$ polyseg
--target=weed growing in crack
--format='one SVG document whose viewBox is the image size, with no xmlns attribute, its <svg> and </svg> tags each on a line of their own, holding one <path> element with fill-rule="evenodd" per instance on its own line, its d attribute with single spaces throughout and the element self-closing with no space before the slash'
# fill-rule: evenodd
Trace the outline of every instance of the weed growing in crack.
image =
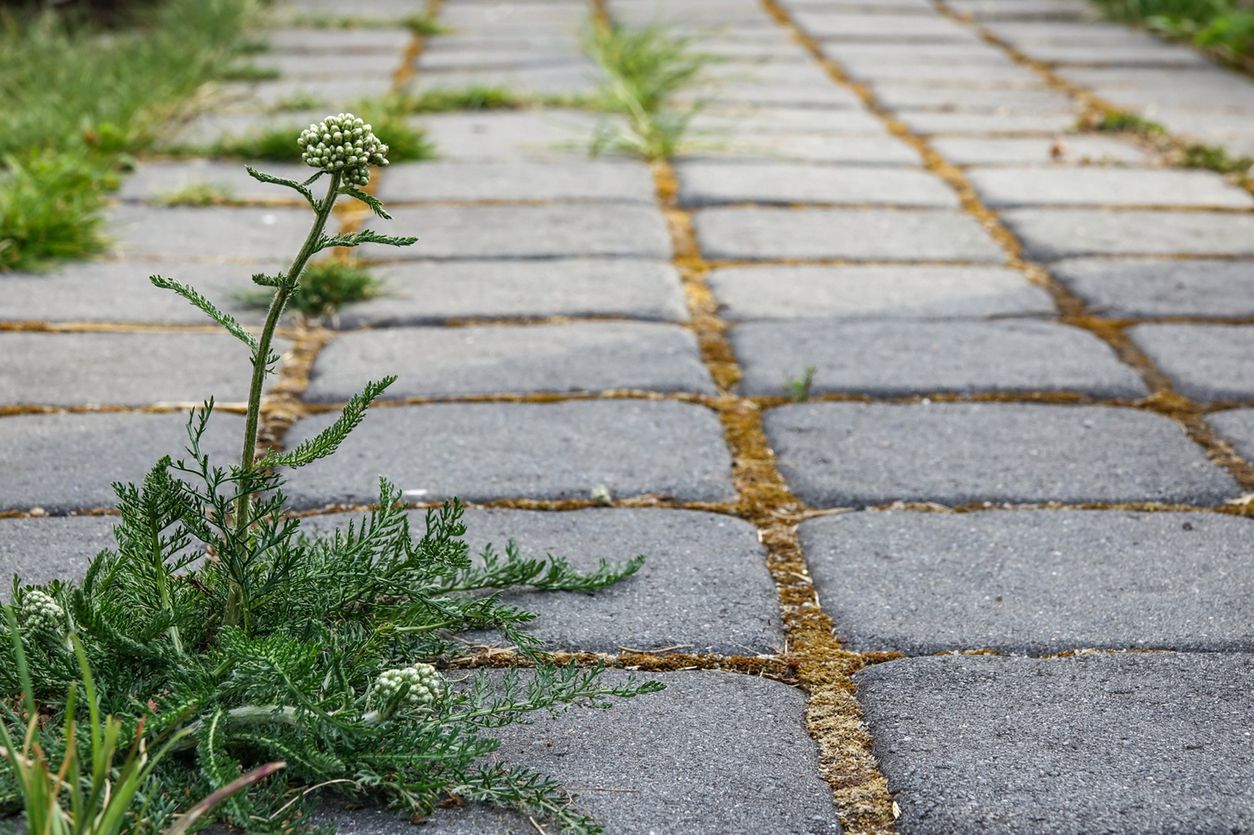
<svg viewBox="0 0 1254 835">
<path fill-rule="evenodd" d="M 37 269 L 60 259 L 81 257 L 101 252 L 107 245 L 101 231 L 104 194 L 117 186 L 117 176 L 81 153 L 43 151 L 22 156 L 12 155 L 0 159 L 0 271 L 19 269 Z"/>
<path fill-rule="evenodd" d="M 208 145 L 187 144 L 170 149 L 170 153 L 179 156 L 208 156 L 272 162 L 300 162 L 302 151 L 291 142 L 291 129 L 286 127 L 276 127 L 255 132 L 224 137 Z M 395 162 L 428 160 L 436 156 L 436 148 L 422 129 L 413 127 L 394 109 L 388 106 L 370 105 L 356 109 L 368 115 L 375 128 L 375 133 L 389 145 L 389 159 Z"/>
<path fill-rule="evenodd" d="M 195 206 L 199 207 L 221 205 L 229 203 L 235 199 L 234 189 L 227 184 L 208 182 L 195 182 L 186 185 L 178 189 L 158 195 L 153 199 L 158 205 L 170 207 L 177 206 Z"/>
<path fill-rule="evenodd" d="M 1234 157 L 1221 147 L 1195 143 L 1183 143 L 1172 140 L 1166 128 L 1158 123 L 1125 111 L 1107 111 L 1097 116 L 1081 119 L 1079 129 L 1100 132 L 1131 134 L 1147 141 L 1161 153 L 1171 165 L 1176 167 L 1208 170 L 1223 174 L 1232 174 L 1248 177 L 1254 166 L 1254 157 Z"/>
<path fill-rule="evenodd" d="M 808 366 L 800 377 L 786 379 L 785 385 L 790 400 L 795 403 L 804 403 L 810 399 L 815 375 L 817 370 L 816 366 Z"/>
<path fill-rule="evenodd" d="M 554 781 L 530 770 L 486 758 L 498 745 L 487 732 L 539 711 L 657 691 L 658 682 L 602 684 L 601 669 L 554 665 L 524 628 L 535 616 L 502 602 L 496 592 L 513 586 L 589 592 L 620 580 L 640 569 L 641 558 L 579 574 L 563 558 L 525 559 L 512 547 L 471 560 L 457 502 L 427 512 L 424 533 L 414 536 L 398 489 L 381 478 L 377 509 L 330 534 L 309 531 L 287 510 L 286 474 L 332 455 L 394 378 L 370 382 L 320 434 L 284 452 L 257 450 L 263 384 L 278 364 L 271 345 L 280 317 L 303 281 L 310 258 L 325 250 L 369 244 L 408 246 L 415 240 L 368 230 L 339 234 L 324 231 L 339 198 L 355 199 L 386 221 L 384 206 L 365 191 L 372 165 L 386 165 L 388 149 L 360 119 L 341 113 L 301 133 L 301 157 L 317 171 L 302 183 L 247 169 L 255 179 L 294 190 L 314 211 L 310 231 L 287 271 L 252 278 L 272 294 L 263 328 L 254 334 L 190 286 L 158 275 L 151 282 L 182 296 L 242 342 L 251 355 L 252 369 L 240 460 L 229 466 L 210 460 L 203 443 L 213 412 L 212 400 L 189 416 L 186 455 L 160 459 L 140 484 L 117 484 L 116 545 L 93 558 L 82 581 L 15 586 L 0 628 L 0 736 L 9 754 L 0 765 L 0 811 L 27 812 L 29 822 L 52 821 L 50 832 L 180 832 L 214 817 L 252 833 L 312 831 L 305 798 L 319 794 L 382 799 L 409 813 L 427 815 L 449 797 L 513 806 L 574 833 L 598 830 Z M 484 629 L 498 630 L 535 668 L 452 680 L 441 671 L 471 652 L 456 633 Z M 94 817 L 103 798 L 117 829 L 98 828 Z M 134 747 L 140 758 L 114 759 L 119 739 Z M 92 769 L 75 770 L 76 752 L 92 752 Z"/>
<path fill-rule="evenodd" d="M 714 59 L 710 56 L 693 50 L 691 39 L 672 35 L 657 26 L 634 29 L 611 25 L 594 27 L 586 39 L 586 48 L 604 70 L 606 77 L 598 93 L 603 109 L 620 115 L 624 121 L 607 119 L 598 128 L 591 145 L 592 154 L 613 151 L 634 154 L 650 160 L 659 160 L 673 156 L 680 150 L 691 121 L 701 110 L 701 102 L 680 102 L 677 97 L 683 91 L 690 90 L 700 83 L 702 70 Z"/>
<path fill-rule="evenodd" d="M 313 319 L 331 316 L 348 304 L 376 298 L 384 292 L 382 284 L 365 265 L 335 261 L 324 261 L 311 264 L 307 267 L 299 286 L 288 299 L 288 307 L 308 318 Z M 262 289 L 243 291 L 238 297 L 239 301 L 251 307 L 267 308 L 271 295 Z"/>
</svg>

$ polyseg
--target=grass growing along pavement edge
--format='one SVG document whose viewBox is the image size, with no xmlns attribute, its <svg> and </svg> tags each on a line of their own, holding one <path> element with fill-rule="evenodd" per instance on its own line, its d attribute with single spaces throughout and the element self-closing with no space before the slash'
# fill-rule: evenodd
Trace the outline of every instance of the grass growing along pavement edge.
<svg viewBox="0 0 1254 835">
<path fill-rule="evenodd" d="M 167 0 L 143 6 L 144 16 L 107 31 L 67 14 L 0 12 L 0 210 L 0 270 L 36 268 L 58 259 L 85 256 L 101 250 L 100 219 L 104 196 L 127 155 L 151 147 L 162 127 L 203 83 L 235 71 L 247 41 L 240 36 L 256 10 L 252 0 Z"/>
<path fill-rule="evenodd" d="M 1163 125 L 1130 112 L 1111 110 L 1092 117 L 1082 118 L 1078 125 L 1080 130 L 1104 133 L 1113 133 L 1131 135 L 1150 143 L 1176 167 L 1208 170 L 1223 174 L 1234 174 L 1246 180 L 1254 168 L 1254 157 L 1233 157 L 1222 147 L 1174 140 Z"/>
<path fill-rule="evenodd" d="M 1142 26 L 1165 37 L 1186 41 L 1248 71 L 1254 71 L 1254 7 L 1235 0 L 1093 0 L 1107 16 L 1118 21 Z"/>
<path fill-rule="evenodd" d="M 287 307 L 311 319 L 331 315 L 347 304 L 376 298 L 383 293 L 383 285 L 364 265 L 334 261 L 321 261 L 308 266 L 297 289 L 289 297 Z M 250 307 L 265 309 L 269 304 L 271 294 L 263 289 L 253 288 L 240 293 L 239 300 Z"/>
</svg>

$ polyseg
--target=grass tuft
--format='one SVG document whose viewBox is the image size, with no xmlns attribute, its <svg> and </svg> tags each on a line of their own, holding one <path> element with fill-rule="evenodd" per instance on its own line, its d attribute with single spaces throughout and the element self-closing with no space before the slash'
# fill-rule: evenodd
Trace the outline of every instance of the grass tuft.
<svg viewBox="0 0 1254 835">
<path fill-rule="evenodd" d="M 207 145 L 182 145 L 169 149 L 170 153 L 179 156 L 208 156 L 272 162 L 300 162 L 301 150 L 291 139 L 292 131 L 290 126 L 279 126 L 263 130 L 225 137 Z M 413 127 L 400 115 L 390 108 L 381 107 L 376 112 L 374 104 L 352 110 L 371 123 L 375 134 L 389 146 L 388 159 L 394 162 L 430 160 L 437 156 L 435 147 L 423 129 Z"/>
<path fill-rule="evenodd" d="M 309 265 L 302 276 L 297 290 L 289 297 L 288 307 L 309 318 L 319 318 L 331 316 L 346 305 L 379 297 L 384 291 L 382 283 L 363 265 L 333 261 L 324 261 Z M 265 309 L 268 305 L 273 292 L 262 288 L 240 292 L 238 300 L 251 308 Z"/>
<path fill-rule="evenodd" d="M 587 49 L 605 71 L 607 78 L 599 92 L 603 109 L 618 113 L 625 117 L 626 125 L 606 120 L 598 129 L 590 149 L 595 154 L 609 150 L 634 154 L 651 160 L 668 159 L 680 150 L 690 122 L 701 108 L 700 103 L 682 104 L 676 101 L 677 94 L 700 84 L 702 71 L 714 57 L 693 50 L 691 39 L 673 35 L 657 26 L 634 29 L 618 26 L 596 27 L 586 41 Z"/>
<path fill-rule="evenodd" d="M 1254 7 L 1241 0 L 1094 0 L 1108 17 L 1121 22 L 1141 26 L 1164 37 L 1185 41 L 1247 71 L 1254 71 Z"/>
<path fill-rule="evenodd" d="M 154 198 L 155 203 L 162 206 L 190 206 L 199 207 L 220 205 L 232 202 L 235 198 L 233 189 L 228 185 L 220 183 L 198 182 L 188 184 L 176 190 L 159 195 Z"/>
<path fill-rule="evenodd" d="M 105 250 L 106 241 L 101 232 L 104 192 L 117 186 L 117 176 L 80 153 L 45 151 L 19 157 L 12 155 L 5 157 L 0 172 L 0 271 L 39 269 L 56 260 L 89 256 Z"/>
</svg>

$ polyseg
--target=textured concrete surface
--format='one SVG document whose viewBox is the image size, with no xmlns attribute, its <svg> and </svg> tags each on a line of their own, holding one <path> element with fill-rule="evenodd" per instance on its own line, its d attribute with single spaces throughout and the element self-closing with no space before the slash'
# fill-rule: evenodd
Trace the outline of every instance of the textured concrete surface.
<svg viewBox="0 0 1254 835">
<path fill-rule="evenodd" d="M 307 397 L 313 401 L 346 401 L 361 388 L 361 381 L 402 357 L 422 357 L 419 363 L 406 363 L 396 369 L 400 377 L 384 397 L 469 395 L 499 392 L 565 392 L 634 389 L 714 392 L 714 385 L 702 363 L 694 335 L 678 326 L 656 323 L 597 322 L 528 326 L 507 325 L 458 328 L 406 328 L 346 334 L 322 352 L 314 365 Z"/>
<path fill-rule="evenodd" d="M 1030 257 L 1046 260 L 1083 255 L 1254 255 L 1254 215 L 1205 212 L 1186 213 L 1135 211 L 1113 212 L 1079 209 L 1054 210 L 1014 209 L 1001 215 L 1012 231 L 1021 238 Z"/>
<path fill-rule="evenodd" d="M 53 580 L 81 577 L 91 559 L 102 550 L 114 547 L 113 527 L 117 519 L 107 516 L 83 516 L 79 517 L 0 518 L 0 577 L 7 579 L 17 575 L 23 583 L 40 584 Z M 0 586 L 0 598 L 8 599 L 11 587 L 7 582 Z"/>
<path fill-rule="evenodd" d="M 817 518 L 802 524 L 799 532 L 824 609 L 833 617 L 839 636 L 849 649 L 926 655 L 959 649 L 991 648 L 1004 653 L 1053 653 L 1080 648 L 1130 648 L 1249 652 L 1254 646 L 1254 602 L 1245 591 L 1254 581 L 1247 551 L 1254 521 L 1209 513 L 1136 513 L 1109 511 L 1001 511 L 964 514 L 865 512 Z"/>
<path fill-rule="evenodd" d="M 652 494 L 699 501 L 721 501 L 731 496 L 730 462 L 716 415 L 699 405 L 625 400 L 547 404 L 445 404 L 415 408 L 377 408 L 335 455 L 303 470 L 289 483 L 288 494 L 301 506 L 376 499 L 379 474 L 392 478 L 411 501 L 458 497 L 470 501 L 511 498 L 590 499 L 598 488 L 618 497 Z M 299 420 L 289 436 L 294 445 L 329 425 L 335 415 L 322 415 Z"/>
<path fill-rule="evenodd" d="M 1233 317 L 1254 317 L 1254 265 L 1247 261 L 1208 260 L 1160 260 L 1136 258 L 1114 260 L 1096 259 L 1067 259 L 1050 265 L 1052 274 L 1068 286 L 1096 312 L 1110 316 L 1152 318 L 1172 316 Z"/>
<path fill-rule="evenodd" d="M 393 165 L 382 179 L 377 195 L 384 202 L 493 200 L 508 201 L 577 200 L 625 201 L 653 204 L 655 197 L 654 185 L 648 166 L 639 161 L 617 160 L 590 161 L 564 158 L 560 163 L 433 161 Z"/>
<path fill-rule="evenodd" d="M 790 210 L 775 208 L 714 208 L 697 211 L 695 221 L 698 240 L 706 257 L 713 259 L 836 259 L 906 261 L 910 260 L 999 262 L 1003 253 L 972 218 L 957 212 L 941 211 L 900 212 L 869 209 L 818 209 Z"/>
<path fill-rule="evenodd" d="M 1163 417 L 1134 410 L 1104 407 L 990 403 L 902 405 L 827 403 L 787 406 L 769 411 L 764 418 L 768 436 L 789 484 L 803 500 L 819 506 L 866 505 L 903 500 L 958 505 L 976 502 L 1110 502 L 1141 501 L 1218 503 L 1238 492 L 1230 477 L 1211 464 L 1176 424 Z"/>
<path fill-rule="evenodd" d="M 1045 660 L 986 657 L 919 658 L 876 665 L 857 675 L 861 700 L 875 742 L 874 751 L 903 814 L 897 823 L 901 832 L 1024 831 L 1056 833 L 1150 831 L 1241 831 L 1254 826 L 1254 769 L 1249 756 L 1254 655 L 1205 653 L 1097 655 Z"/>
<path fill-rule="evenodd" d="M 1048 205 L 1069 206 L 1101 205 L 1242 208 L 1254 208 L 1254 198 L 1245 190 L 1210 172 L 1126 168 L 1128 169 L 1088 167 L 1062 170 L 1031 168 L 976 169 L 970 172 L 970 178 L 986 205 L 1000 207 Z"/>
<path fill-rule="evenodd" d="M 729 320 L 826 318 L 919 319 L 1053 314 L 1055 308 L 1046 292 L 1013 270 L 991 267 L 840 266 L 764 266 L 715 269 L 708 279 L 722 305 L 722 315 Z"/>
<path fill-rule="evenodd" d="M 161 456 L 186 457 L 186 414 L 50 414 L 22 415 L 0 418 L 0 459 L 6 463 L 0 485 L 0 511 L 23 511 L 40 508 L 53 513 L 112 507 L 116 498 L 111 486 L 114 481 L 139 482 Z M 203 445 L 205 453 L 221 467 L 238 460 L 244 422 L 240 416 L 218 413 L 213 417 Z"/>
<path fill-rule="evenodd" d="M 727 163 L 698 161 L 682 163 L 677 170 L 680 182 L 679 199 L 683 205 L 698 206 L 734 203 L 778 204 L 803 203 L 867 205 L 885 205 L 950 208 L 958 205 L 957 196 L 940 180 L 927 172 L 896 168 L 819 168 L 806 164 L 774 163 Z"/>
<path fill-rule="evenodd" d="M 992 391 L 1076 391 L 1104 397 L 1134 398 L 1148 393 L 1138 374 L 1118 360 L 1108 346 L 1089 333 L 1057 324 L 1031 321 L 995 322 L 840 321 L 809 319 L 802 321 L 741 324 L 732 331 L 732 341 L 745 373 L 740 387 L 748 394 L 787 395 L 790 380 L 800 377 L 807 367 L 814 367 L 812 393 L 862 393 L 885 396 L 925 393 Z"/>
<path fill-rule="evenodd" d="M 1177 391 L 1199 401 L 1247 401 L 1254 397 L 1254 371 L 1249 362 L 1254 345 L 1254 326 L 1191 325 L 1183 324 L 1154 324 L 1138 326 L 1130 331 L 1132 339 L 1160 369 L 1167 373 Z"/>
</svg>

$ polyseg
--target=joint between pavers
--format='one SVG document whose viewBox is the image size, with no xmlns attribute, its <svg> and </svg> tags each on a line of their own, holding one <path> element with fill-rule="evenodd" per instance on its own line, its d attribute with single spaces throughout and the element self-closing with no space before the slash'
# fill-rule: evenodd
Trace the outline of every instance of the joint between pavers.
<svg viewBox="0 0 1254 835">
<path fill-rule="evenodd" d="M 644 672 L 715 671 L 766 678 L 793 686 L 799 685 L 795 669 L 786 657 L 775 655 L 758 655 L 748 656 L 682 652 L 677 648 L 661 648 L 647 651 L 620 646 L 617 653 L 555 650 L 545 653 L 546 660 L 556 664 L 584 667 L 602 667 Z M 533 659 L 513 649 L 483 646 L 450 665 L 450 669 L 518 668 L 535 666 Z"/>
</svg>

